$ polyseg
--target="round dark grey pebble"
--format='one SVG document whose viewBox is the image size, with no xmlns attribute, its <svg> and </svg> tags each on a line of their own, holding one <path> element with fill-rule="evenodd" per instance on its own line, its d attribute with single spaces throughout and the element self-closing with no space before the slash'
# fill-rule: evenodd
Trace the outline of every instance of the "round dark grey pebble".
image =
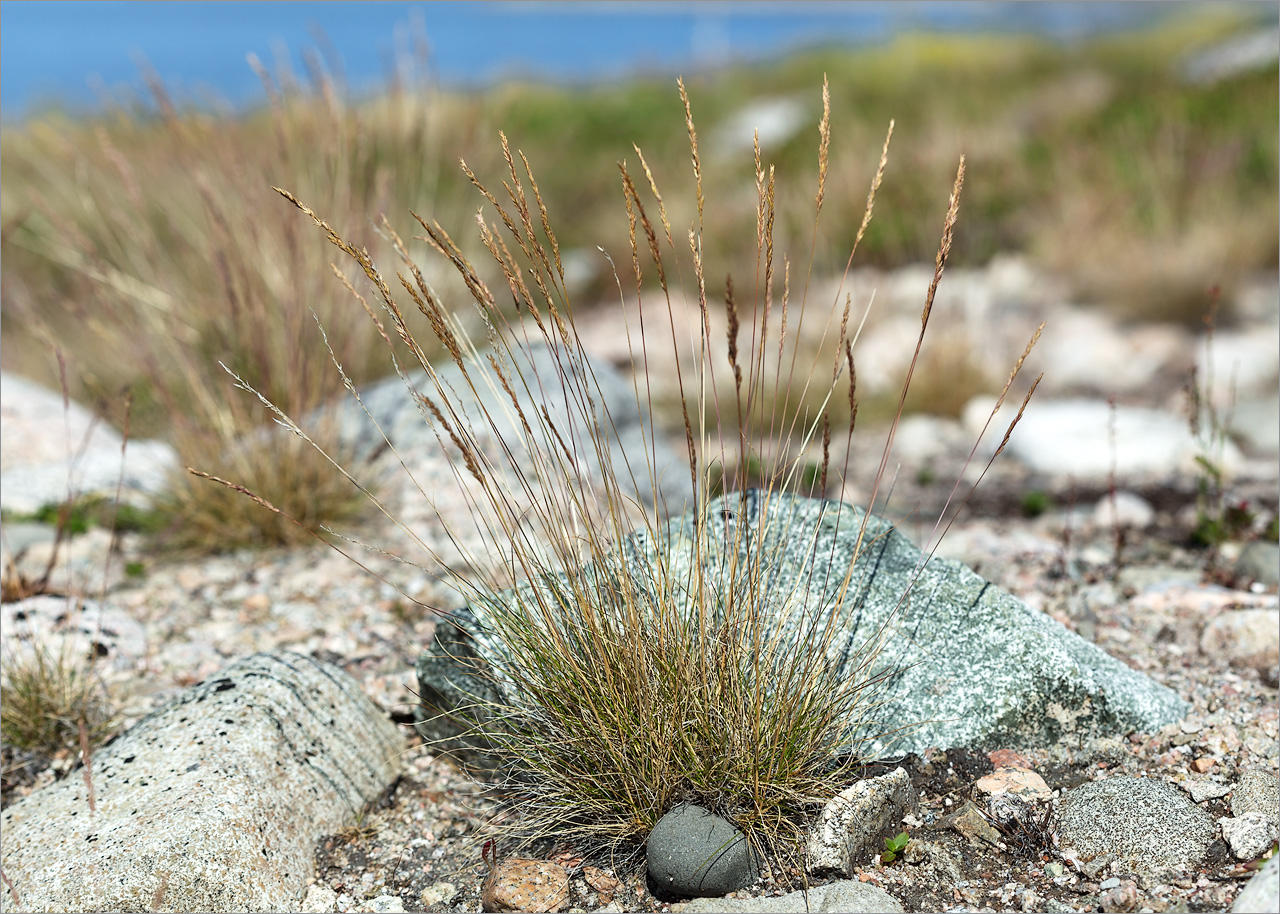
<svg viewBox="0 0 1280 914">
<path fill-rule="evenodd" d="M 650 835 L 647 848 L 647 860 L 650 879 L 655 889 L 672 895 L 690 897 L 716 897 L 741 889 L 757 881 L 758 872 L 751 846 L 741 831 L 731 823 L 701 807 L 687 804 L 674 808 L 659 820 Z"/>
</svg>

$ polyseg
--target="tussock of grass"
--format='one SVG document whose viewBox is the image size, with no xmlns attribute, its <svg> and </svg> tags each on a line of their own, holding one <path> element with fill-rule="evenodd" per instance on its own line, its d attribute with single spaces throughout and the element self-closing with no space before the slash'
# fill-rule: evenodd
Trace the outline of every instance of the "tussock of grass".
<svg viewBox="0 0 1280 914">
<path fill-rule="evenodd" d="M 111 694 L 96 668 L 96 656 L 75 653 L 70 640 L 62 640 L 57 649 L 28 633 L 8 631 L 0 667 L 0 792 L 6 796 L 13 787 L 31 783 L 36 775 L 59 757 L 71 752 L 82 761 L 90 814 L 95 807 L 90 758 L 93 751 L 117 732 L 121 724 Z"/>
<path fill-rule="evenodd" d="M 880 677 L 873 665 L 882 631 L 848 653 L 836 647 L 854 566 L 835 568 L 837 608 L 816 614 L 805 591 L 780 592 L 768 573 L 791 542 L 773 496 L 806 485 L 821 492 L 847 470 L 830 461 L 832 438 L 852 436 L 858 406 L 853 349 L 859 315 L 847 298 L 810 301 L 809 276 L 829 169 L 830 101 L 824 84 L 808 261 L 795 263 L 775 243 L 776 173 L 755 150 L 755 263 L 748 282 L 726 281 L 722 306 L 710 287 L 703 243 L 703 164 L 689 98 L 680 84 L 693 182 L 682 196 L 692 215 L 690 227 L 677 228 L 644 153 L 619 165 L 631 263 L 614 257 L 619 306 L 635 295 L 638 321 L 669 328 L 668 345 L 693 358 L 674 360 L 692 503 L 684 506 L 644 500 L 636 492 L 659 492 L 652 426 L 646 451 L 620 464 L 609 447 L 615 428 L 578 335 L 553 219 L 528 159 L 503 138 L 503 198 L 463 165 L 487 205 L 476 218 L 480 236 L 506 288 L 494 291 L 440 223 L 414 214 L 427 244 L 454 266 L 489 348 L 475 349 L 453 307 L 423 278 L 415 259 L 388 226 L 402 263 L 393 283 L 361 248 L 292 193 L 281 190 L 364 274 L 369 295 L 346 285 L 388 343 L 402 342 L 428 379 L 419 389 L 399 361 L 396 367 L 445 454 L 483 540 L 497 547 L 498 577 L 516 585 L 500 595 L 480 584 L 421 539 L 432 572 L 455 586 L 468 603 L 479 655 L 473 706 L 455 711 L 468 737 L 492 748 L 504 771 L 496 789 L 520 806 L 518 834 L 574 839 L 630 855 L 662 814 L 682 799 L 696 799 L 736 819 L 762 851 L 790 858 L 799 853 L 807 817 L 848 781 L 859 758 L 849 734 L 873 717 Z M 734 498 L 716 503 L 711 493 L 733 486 L 723 467 L 756 467 L 763 515 L 755 530 L 737 523 Z M 915 365 L 954 234 L 965 170 L 963 157 L 953 187 L 907 383 Z M 460 403 L 484 390 L 496 391 L 524 434 L 498 447 L 504 415 L 469 416 Z M 556 387 L 521 373 L 526 348 L 548 346 L 558 363 Z M 832 355 L 824 364 L 804 359 L 786 342 L 816 321 Z M 848 261 L 869 224 L 888 155 L 887 136 Z M 665 547 L 663 519 L 688 508 L 694 520 L 674 533 L 689 548 Z M 698 318 L 686 333 L 676 329 L 673 301 L 696 300 Z M 650 342 L 623 322 L 634 362 L 644 365 Z M 526 397 L 568 406 L 568 420 L 522 406 Z M 415 308 L 426 320 L 434 344 L 419 344 L 410 322 Z M 463 377 L 458 391 L 441 380 L 441 365 L 448 364 Z M 792 448 L 765 459 L 764 440 L 790 441 Z M 814 404 L 807 419 L 796 410 L 797 395 Z M 712 313 L 726 336 L 712 346 Z M 279 419 L 305 439 L 306 432 L 280 411 Z M 460 531 L 450 530 L 451 543 L 466 555 Z M 634 393 L 647 406 L 643 384 Z"/>
<path fill-rule="evenodd" d="M 167 548 L 199 551 L 236 544 L 254 547 L 311 543 L 312 532 L 363 513 L 368 502 L 310 444 L 292 436 L 275 435 L 239 441 L 214 464 L 220 473 L 242 482 L 279 510 L 265 510 L 234 491 L 183 472 L 174 472 L 166 491 L 157 498 L 156 510 L 169 519 L 163 534 Z M 209 460 L 200 460 L 196 466 L 211 466 Z"/>
<path fill-rule="evenodd" d="M 616 558 L 597 555 L 589 571 L 550 578 L 522 590 L 522 601 L 484 603 L 487 618 L 515 661 L 501 667 L 524 702 L 516 709 L 501 703 L 478 709 L 474 727 L 510 762 L 502 791 L 518 802 L 523 826 L 551 838 L 571 836 L 614 848 L 640 845 L 661 815 L 682 800 L 694 800 L 733 818 L 766 850 L 785 854 L 802 843 L 806 813 L 825 802 L 849 780 L 859 759 L 842 741 L 871 712 L 878 682 L 864 670 L 848 678 L 838 676 L 824 650 L 834 638 L 817 620 L 787 638 L 780 623 L 803 612 L 800 594 L 765 593 L 770 556 L 735 542 L 731 556 L 748 555 L 731 569 L 711 560 L 712 537 L 734 537 L 722 526 L 697 543 L 703 559 L 688 568 L 656 561 L 651 579 Z"/>
<path fill-rule="evenodd" d="M 3 701 L 0 705 L 0 736 L 9 748 L 48 757 L 62 750 L 78 750 L 81 746 L 82 730 L 90 748 L 95 747 L 115 732 L 117 722 L 109 696 L 90 659 L 73 656 L 65 648 L 55 652 L 43 643 L 28 641 L 5 653 L 2 678 Z"/>
<path fill-rule="evenodd" d="M 967 404 L 977 395 L 994 392 L 996 385 L 986 366 L 979 363 L 974 347 L 966 334 L 958 334 L 952 337 L 931 339 L 922 353 L 921 372 L 912 385 L 903 408 L 906 413 L 925 413 L 959 419 Z"/>
</svg>

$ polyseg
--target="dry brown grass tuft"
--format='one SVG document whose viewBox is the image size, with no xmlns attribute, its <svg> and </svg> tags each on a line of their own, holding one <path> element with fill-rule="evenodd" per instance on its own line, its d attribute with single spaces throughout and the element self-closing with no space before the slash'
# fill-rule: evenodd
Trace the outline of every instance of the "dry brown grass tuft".
<svg viewBox="0 0 1280 914">
<path fill-rule="evenodd" d="M 108 691 L 100 677 L 93 658 L 73 655 L 65 642 L 56 649 L 36 638 L 22 638 L 16 634 L 11 637 L 14 647 L 5 649 L 1 686 L 4 698 L 0 708 L 0 735 L 6 747 L 6 763 L 20 765 L 33 756 L 46 761 L 61 751 L 76 751 L 85 756 L 116 731 L 118 723 Z M 12 772 L 6 770 L 5 780 L 10 781 Z"/>
<path fill-rule="evenodd" d="M 364 503 L 348 482 L 308 448 L 263 438 L 271 413 L 232 395 L 222 363 L 297 416 L 307 415 L 342 396 L 315 323 L 322 320 L 344 365 L 357 382 L 385 373 L 383 342 L 365 316 L 352 312 L 321 256 L 271 186 L 285 182 L 352 226 L 353 242 L 376 252 L 393 250 L 368 218 L 393 202 L 440 207 L 437 169 L 443 102 L 426 89 L 393 92 L 360 108 L 346 104 L 328 76 L 318 71 L 309 91 L 287 72 L 271 74 L 257 66 L 272 99 L 268 110 L 250 117 L 177 107 L 156 79 L 152 84 L 157 115 L 121 108 L 87 121 L 67 121 L 53 114 L 4 133 L 4 357 L 6 369 L 48 380 L 43 340 L 56 339 L 79 369 L 78 399 L 120 402 L 122 390 L 132 392 L 134 436 L 168 438 L 183 461 L 215 475 L 248 481 L 266 498 L 306 524 L 341 521 Z M 175 543 L 206 549 L 294 541 L 298 528 L 183 473 L 164 504 L 177 518 Z M 338 453 L 337 429 L 324 432 L 326 448 Z"/>
</svg>

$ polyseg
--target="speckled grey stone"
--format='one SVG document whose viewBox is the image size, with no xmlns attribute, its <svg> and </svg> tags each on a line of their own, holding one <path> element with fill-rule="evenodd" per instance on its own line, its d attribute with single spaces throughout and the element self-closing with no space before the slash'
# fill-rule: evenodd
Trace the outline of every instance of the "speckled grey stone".
<svg viewBox="0 0 1280 914">
<path fill-rule="evenodd" d="M 659 819 L 649 837 L 646 850 L 649 877 L 655 887 L 669 894 L 688 897 L 721 896 L 752 884 L 759 876 L 751 846 L 741 831 L 730 822 L 697 805 L 685 804 L 674 808 Z"/>
<path fill-rule="evenodd" d="M 849 749 L 875 758 L 932 747 L 1042 745 L 1134 731 L 1152 732 L 1184 716 L 1188 705 L 1178 696 L 951 559 L 926 557 L 884 519 L 869 517 L 852 505 L 751 491 L 713 500 L 705 511 L 710 521 L 698 532 L 693 512 L 671 520 L 655 539 L 642 530 L 627 537 L 610 569 L 579 568 L 580 585 L 626 574 L 653 599 L 682 599 L 695 555 L 703 555 L 712 588 L 729 589 L 730 550 L 737 544 L 737 575 L 762 574 L 760 612 L 778 636 L 778 657 L 805 647 L 834 614 L 838 633 L 827 654 L 831 670 L 842 676 L 884 675 L 873 719 L 850 721 L 846 739 Z M 483 621 L 494 611 L 534 599 L 531 584 L 477 600 L 436 627 L 436 639 L 416 665 L 423 700 L 419 730 L 429 740 L 458 739 L 458 723 L 445 716 L 488 696 L 520 702 L 520 695 L 505 695 L 506 671 L 519 663 Z M 656 566 L 665 566 L 674 594 L 658 595 Z M 883 634 L 882 650 L 866 668 L 867 647 Z M 569 631 L 575 623 L 567 613 L 559 622 Z M 487 665 L 497 673 L 491 679 L 477 674 Z M 744 533 L 728 536 L 729 523 Z"/>
<path fill-rule="evenodd" d="M 882 889 L 856 880 L 844 880 L 810 888 L 808 892 L 796 891 L 780 896 L 744 898 L 707 898 L 691 900 L 683 907 L 683 914 L 781 914 L 804 914 L 808 912 L 819 914 L 896 914 L 905 910 L 894 897 Z"/>
<path fill-rule="evenodd" d="M 1244 772 L 1233 787 L 1231 798 L 1232 817 L 1219 818 L 1221 830 L 1235 857 L 1242 861 L 1257 860 L 1280 836 L 1280 781 L 1273 772 L 1255 768 Z"/>
<path fill-rule="evenodd" d="M 1250 880 L 1235 901 L 1231 909 L 1234 914 L 1280 914 L 1280 854 L 1271 858 Z"/>
<path fill-rule="evenodd" d="M 1155 779 L 1118 776 L 1085 784 L 1067 792 L 1058 803 L 1056 810 L 1060 842 L 1063 847 L 1073 847 L 1082 861 L 1096 861 L 1105 857 L 1124 862 L 1136 872 L 1149 875 L 1197 867 L 1205 861 L 1218 831 L 1212 817 L 1171 785 Z"/>
<path fill-rule="evenodd" d="M 1240 816 L 1222 818 L 1218 820 L 1224 839 L 1230 847 L 1235 858 L 1242 862 L 1257 860 L 1274 844 L 1280 834 L 1274 814 L 1268 815 L 1257 812 L 1251 812 Z"/>
<path fill-rule="evenodd" d="M 1209 799 L 1215 799 L 1226 795 L 1231 792 L 1232 786 L 1213 776 L 1201 779 L 1190 779 L 1180 782 L 1178 786 L 1189 794 L 1194 802 L 1201 803 Z"/>
<path fill-rule="evenodd" d="M 404 742 L 400 733 L 341 668 L 299 654 L 282 651 L 243 658 L 156 711 L 91 757 L 95 808 L 91 809 L 82 769 L 4 809 L 2 867 L 18 898 L 5 888 L 4 908 L 27 911 L 296 911 L 313 869 L 314 842 L 341 829 L 395 779 Z"/>
<path fill-rule="evenodd" d="M 867 863 L 873 852 L 883 849 L 880 839 L 894 835 L 902 830 L 902 817 L 919 811 L 918 797 L 905 769 L 898 768 L 888 774 L 858 781 L 829 801 L 812 828 L 808 842 L 807 869 L 814 874 L 850 876 L 858 865 Z"/>
<path fill-rule="evenodd" d="M 1239 816 L 1256 812 L 1276 818 L 1280 818 L 1280 780 L 1274 772 L 1256 768 L 1252 768 L 1242 773 L 1232 789 L 1231 808 L 1233 815 Z"/>
</svg>

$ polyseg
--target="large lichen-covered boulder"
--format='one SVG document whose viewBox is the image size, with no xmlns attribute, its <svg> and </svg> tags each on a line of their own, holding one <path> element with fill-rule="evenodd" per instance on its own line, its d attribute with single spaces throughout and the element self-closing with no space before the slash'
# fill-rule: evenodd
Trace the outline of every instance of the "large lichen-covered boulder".
<svg viewBox="0 0 1280 914">
<path fill-rule="evenodd" d="M 641 529 L 625 540 L 605 578 L 621 570 L 645 589 L 684 581 L 696 561 L 715 587 L 751 594 L 779 647 L 774 656 L 813 648 L 815 636 L 832 622 L 836 635 L 825 640 L 829 667 L 838 675 L 880 680 L 871 719 L 852 720 L 846 737 L 851 751 L 880 758 L 927 748 L 1027 746 L 1135 731 L 1151 732 L 1185 715 L 1187 704 L 1175 694 L 951 559 L 927 557 L 887 521 L 845 504 L 752 490 L 722 497 L 669 522 L 653 534 Z M 485 746 L 465 732 L 458 720 L 489 702 L 522 704 L 507 674 L 520 661 L 495 634 L 491 615 L 528 601 L 532 583 L 482 598 L 439 622 L 433 643 L 416 664 L 422 699 L 418 728 L 426 738 L 484 765 Z M 562 625 L 573 626 L 572 607 L 567 605 Z M 579 581 L 591 578 L 591 566 L 576 572 Z M 664 597 L 692 607 L 678 592 Z"/>
</svg>

